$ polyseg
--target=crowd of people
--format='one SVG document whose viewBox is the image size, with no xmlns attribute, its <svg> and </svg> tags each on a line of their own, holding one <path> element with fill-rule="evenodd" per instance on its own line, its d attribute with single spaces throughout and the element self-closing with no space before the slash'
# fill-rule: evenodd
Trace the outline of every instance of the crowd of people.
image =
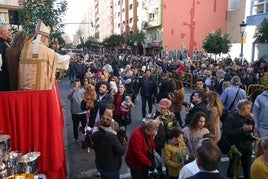
<svg viewBox="0 0 268 179">
<path fill-rule="evenodd" d="M 11 47 L 6 46 L 6 42 L 12 39 L 6 28 L 0 26 L 1 54 L 0 91 L 17 90 L 35 90 L 50 89 L 55 79 L 56 67 L 66 69 L 66 61 L 69 66 L 67 76 L 71 82 L 71 87 L 68 97 L 71 103 L 70 110 L 72 115 L 74 140 L 79 144 L 79 130 L 86 134 L 85 130 L 89 127 L 92 133 L 88 147 L 92 147 L 95 151 L 95 161 L 97 169 L 102 178 L 119 178 L 123 155 L 130 170 L 132 178 L 149 178 L 149 171 L 156 171 L 159 178 L 225 178 L 218 170 L 222 153 L 230 155 L 234 147 L 239 151 L 243 174 L 246 179 L 267 176 L 268 171 L 267 167 L 268 105 L 268 90 L 259 92 L 254 97 L 249 99 L 243 86 L 254 84 L 268 85 L 268 59 L 262 58 L 255 62 L 250 64 L 245 60 L 226 58 L 217 60 L 209 59 L 196 61 L 188 60 L 183 62 L 157 56 L 138 56 L 110 53 L 101 53 L 85 52 L 71 55 L 71 60 L 59 60 L 63 57 L 47 47 L 49 43 L 48 29 L 38 30 L 34 41 L 26 41 L 27 35 L 23 32 L 18 32 L 13 38 Z M 195 85 L 189 101 L 185 101 L 184 83 L 179 78 L 185 72 L 190 73 L 194 76 Z M 141 100 L 142 124 L 132 131 L 127 130 L 132 121 L 132 109 L 138 100 Z M 234 179 L 235 173 L 231 156 L 226 176 Z M 253 142 L 258 142 L 258 151 L 256 155 L 256 160 L 252 163 Z M 153 103 L 159 103 L 159 111 L 153 111 Z M 182 119 L 181 112 L 183 108 L 187 113 L 185 119 Z M 174 72 L 180 75 L 178 79 L 174 79 Z M 163 170 L 162 162 L 166 167 L 166 174 Z M 12 47 L 19 52 L 12 53 Z M 40 63 L 41 68 L 35 63 Z M 50 57 L 45 59 L 44 55 Z M 12 62 L 13 58 L 17 62 Z M 17 67 L 13 71 L 12 67 Z M 130 136 L 125 135 L 129 132 Z"/>
<path fill-rule="evenodd" d="M 267 111 L 268 103 L 266 99 L 268 91 L 259 92 L 254 99 L 249 99 L 243 86 L 248 86 L 252 84 L 258 84 L 267 85 L 268 64 L 264 58 L 251 64 L 236 59 L 232 61 L 228 58 L 217 62 L 210 59 L 203 61 L 188 61 L 184 63 L 180 61 L 171 61 L 157 57 L 115 55 L 111 53 L 103 54 L 91 53 L 77 54 L 75 59 L 71 61 L 68 76 L 71 81 L 78 79 L 83 82 L 81 88 L 87 92 L 88 84 L 95 86 L 95 93 L 96 97 L 93 101 L 94 106 L 78 112 L 79 114 L 86 113 L 87 123 L 93 130 L 98 131 L 106 108 L 112 109 L 112 117 L 115 128 L 113 128 L 115 132 L 122 130 L 127 132 L 127 126 L 131 123 L 131 110 L 137 100 L 141 100 L 141 111 L 142 115 L 141 124 L 133 131 L 128 131 L 130 135 L 127 143 L 120 142 L 126 153 L 125 160 L 130 169 L 132 178 L 147 178 L 150 170 L 154 170 L 159 178 L 184 178 L 185 173 L 180 174 L 189 163 L 196 171 L 186 177 L 199 173 L 195 177 L 199 178 L 212 173 L 219 173 L 218 168 L 220 163 L 219 156 L 230 153 L 234 147 L 240 152 L 244 178 L 254 178 L 250 171 L 252 161 L 253 143 L 267 137 Z M 184 84 L 180 79 L 174 79 L 174 72 L 180 74 L 184 72 L 190 72 L 195 78 L 195 87 L 192 91 L 190 101 L 185 101 Z M 211 143 L 206 145 L 213 146 L 205 151 L 201 150 L 199 155 L 198 147 L 207 134 L 212 135 Z M 231 156 L 228 169 L 225 177 L 234 178 L 236 173 Z M 205 161 L 211 160 L 206 152 L 214 154 L 215 163 L 204 166 L 207 162 L 203 163 L 197 160 L 200 154 Z M 101 176 L 107 176 L 107 171 L 103 173 L 103 168 L 98 168 L 98 158 L 96 155 L 96 164 Z M 162 156 L 162 161 L 155 166 L 155 156 Z M 78 106 L 85 98 L 86 92 L 76 101 Z M 159 111 L 153 111 L 153 103 L 158 103 Z M 183 109 L 187 112 L 186 118 L 182 120 L 181 113 Z M 166 174 L 162 169 L 162 162 L 166 165 Z M 121 160 L 123 156 L 120 154 L 113 156 Z M 226 178 L 221 174 L 216 174 L 217 178 Z M 73 117 L 75 132 L 78 127 Z M 118 178 L 120 167 L 115 170 Z M 106 146 L 106 149 L 113 146 Z"/>
</svg>

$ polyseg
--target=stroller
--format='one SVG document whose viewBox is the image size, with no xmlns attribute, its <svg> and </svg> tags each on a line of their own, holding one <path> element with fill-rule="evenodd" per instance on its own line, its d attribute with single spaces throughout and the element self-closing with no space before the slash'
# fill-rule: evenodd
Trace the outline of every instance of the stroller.
<svg viewBox="0 0 268 179">
<path fill-rule="evenodd" d="M 84 140 L 82 142 L 82 148 L 84 149 L 88 148 L 88 149 L 92 146 L 91 137 L 93 129 L 94 128 L 92 128 L 88 126 L 86 126 L 84 130 Z"/>
</svg>

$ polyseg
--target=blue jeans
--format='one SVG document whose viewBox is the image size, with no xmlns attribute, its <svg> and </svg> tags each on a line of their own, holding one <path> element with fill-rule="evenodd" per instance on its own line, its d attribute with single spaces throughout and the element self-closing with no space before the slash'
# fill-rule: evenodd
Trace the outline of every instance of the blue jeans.
<svg viewBox="0 0 268 179">
<path fill-rule="evenodd" d="M 98 168 L 99 172 L 100 172 L 101 176 L 102 179 L 120 179 L 120 174 L 119 170 L 107 170 Z"/>
<path fill-rule="evenodd" d="M 149 113 L 152 113 L 152 107 L 153 109 L 152 101 L 152 97 L 149 97 L 141 96 L 142 102 L 142 117 L 145 118 L 146 116 L 146 101 L 148 101 Z"/>
</svg>

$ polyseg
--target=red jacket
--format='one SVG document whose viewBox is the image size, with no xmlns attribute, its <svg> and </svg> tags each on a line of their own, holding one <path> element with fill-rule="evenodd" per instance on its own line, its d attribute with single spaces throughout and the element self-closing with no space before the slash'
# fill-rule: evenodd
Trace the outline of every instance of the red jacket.
<svg viewBox="0 0 268 179">
<path fill-rule="evenodd" d="M 136 171 L 143 171 L 148 170 L 149 166 L 153 165 L 149 157 L 149 149 L 145 139 L 145 135 L 147 135 L 142 132 L 142 130 L 140 126 L 133 131 L 129 140 L 129 143 L 127 151 L 125 158 L 126 163 L 131 170 Z M 155 148 L 155 147 L 153 139 L 153 135 L 150 135 L 150 141 L 153 151 Z"/>
</svg>

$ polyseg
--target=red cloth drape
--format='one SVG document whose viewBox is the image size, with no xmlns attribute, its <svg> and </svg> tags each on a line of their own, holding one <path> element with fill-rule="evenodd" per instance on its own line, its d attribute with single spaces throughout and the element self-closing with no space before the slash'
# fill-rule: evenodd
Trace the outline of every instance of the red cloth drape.
<svg viewBox="0 0 268 179">
<path fill-rule="evenodd" d="M 64 126 L 64 121 L 61 107 L 61 103 L 57 85 L 54 85 L 52 90 L 36 91 L 0 92 L 0 133 L 10 135 L 11 150 L 18 150 L 25 154 L 32 151 L 39 151 L 41 154 L 39 161 L 38 173 L 44 173 L 48 179 L 62 178 L 66 178 L 67 174 L 64 146 L 63 130 Z"/>
</svg>

